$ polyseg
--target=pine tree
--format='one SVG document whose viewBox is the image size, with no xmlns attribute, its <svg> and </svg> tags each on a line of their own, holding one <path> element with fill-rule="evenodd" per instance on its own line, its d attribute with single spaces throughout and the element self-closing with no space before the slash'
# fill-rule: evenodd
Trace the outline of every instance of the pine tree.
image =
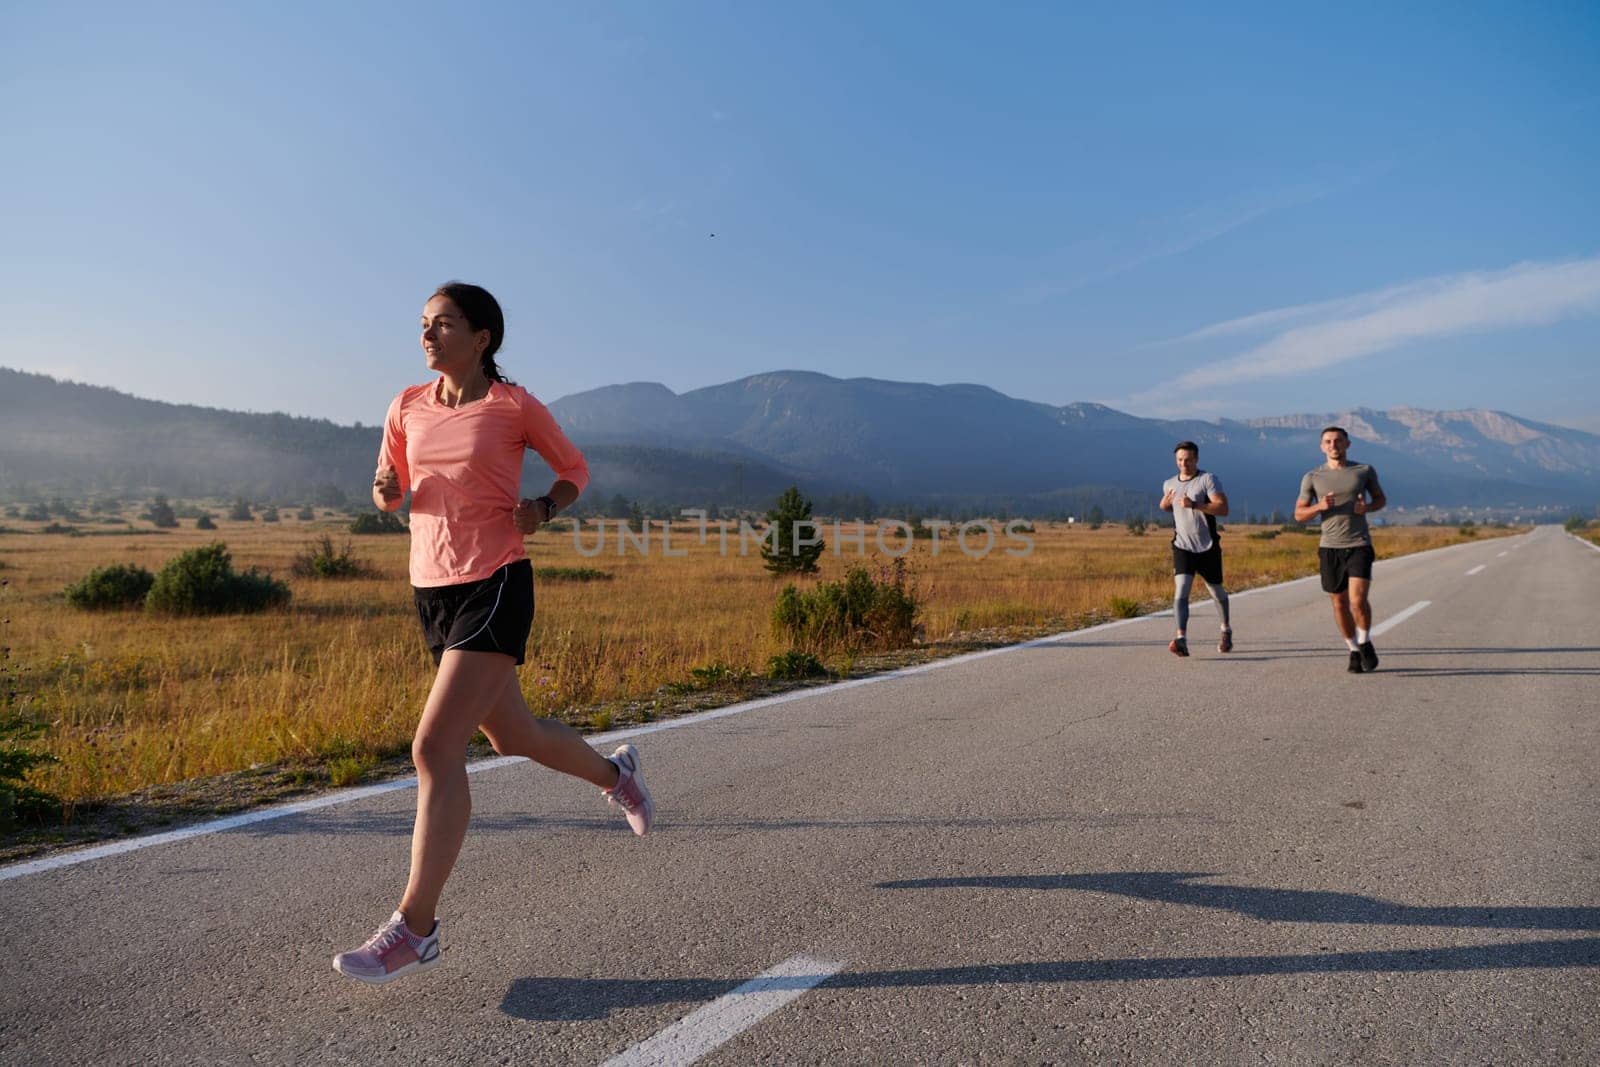
<svg viewBox="0 0 1600 1067">
<path fill-rule="evenodd" d="M 825 547 L 811 518 L 813 504 L 801 496 L 797 487 L 792 486 L 779 497 L 775 509 L 766 512 L 766 519 L 775 528 L 771 541 L 762 541 L 761 552 L 766 569 L 772 573 L 814 573 L 819 570 L 817 562 Z M 799 544 L 801 540 L 815 543 Z"/>
</svg>

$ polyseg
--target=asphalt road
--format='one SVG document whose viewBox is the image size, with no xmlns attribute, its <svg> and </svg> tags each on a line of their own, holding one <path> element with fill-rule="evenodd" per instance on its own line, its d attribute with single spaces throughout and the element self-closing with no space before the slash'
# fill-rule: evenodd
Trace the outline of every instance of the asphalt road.
<svg viewBox="0 0 1600 1067">
<path fill-rule="evenodd" d="M 1373 593 L 1377 622 L 1428 602 L 1379 637 L 1380 671 L 1352 677 L 1314 580 L 1235 598 L 1236 652 L 1216 653 L 1209 607 L 1196 608 L 1188 661 L 1165 652 L 1171 619 L 1147 619 L 691 723 L 636 738 L 660 812 L 656 832 L 636 840 L 587 787 L 522 762 L 474 775 L 475 821 L 443 905 L 445 961 L 431 972 L 383 987 L 358 986 L 330 970 L 331 954 L 359 943 L 391 910 L 403 882 L 414 793 L 408 789 L 46 871 L 0 870 L 7 941 L 0 973 L 0 1060 L 6 1063 L 522 1063 L 681 1062 L 702 1052 L 706 1063 L 1596 1062 L 1600 1044 L 1600 553 L 1550 527 L 1379 564 Z"/>
</svg>

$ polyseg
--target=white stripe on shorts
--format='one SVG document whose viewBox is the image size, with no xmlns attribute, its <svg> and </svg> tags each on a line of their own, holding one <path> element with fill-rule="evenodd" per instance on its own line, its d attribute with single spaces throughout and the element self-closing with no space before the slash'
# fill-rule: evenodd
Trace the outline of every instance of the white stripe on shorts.
<svg viewBox="0 0 1600 1067">
<path fill-rule="evenodd" d="M 472 634 L 452 645 L 447 646 L 443 651 L 454 650 L 471 641 L 488 628 L 493 619 L 504 591 L 504 587 L 509 574 L 509 563 L 501 568 L 502 577 L 501 584 L 497 592 L 496 600 L 482 626 Z M 498 641 L 494 640 L 495 645 L 498 649 Z M 491 640 L 495 639 L 491 633 Z"/>
</svg>

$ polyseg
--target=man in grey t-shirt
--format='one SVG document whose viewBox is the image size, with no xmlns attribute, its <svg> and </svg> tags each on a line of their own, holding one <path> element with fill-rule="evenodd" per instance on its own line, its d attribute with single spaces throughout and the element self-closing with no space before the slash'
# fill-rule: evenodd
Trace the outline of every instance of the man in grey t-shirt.
<svg viewBox="0 0 1600 1067">
<path fill-rule="evenodd" d="M 1196 572 L 1205 581 L 1218 608 L 1221 624 L 1218 651 L 1225 653 L 1232 651 L 1232 633 L 1229 618 L 1229 600 L 1224 587 L 1220 545 L 1217 539 L 1216 518 L 1229 514 L 1227 498 L 1215 474 L 1198 469 L 1198 445 L 1190 440 L 1175 445 L 1174 454 L 1178 475 L 1164 482 L 1160 508 L 1173 513 L 1175 525 L 1172 547 L 1175 590 L 1174 603 L 1178 634 L 1169 645 L 1169 651 L 1181 657 L 1189 655 L 1186 637 L 1190 592 Z"/>
<path fill-rule="evenodd" d="M 1370 638 L 1371 612 L 1368 595 L 1375 555 L 1366 516 L 1383 508 L 1387 502 L 1374 467 L 1348 461 L 1349 434 L 1340 426 L 1328 426 L 1321 434 L 1320 446 L 1327 462 L 1304 475 L 1293 514 L 1297 523 L 1321 516 L 1320 556 L 1322 587 L 1331 597 L 1335 619 L 1349 651 L 1348 669 L 1352 674 L 1375 670 L 1380 662 Z"/>
</svg>

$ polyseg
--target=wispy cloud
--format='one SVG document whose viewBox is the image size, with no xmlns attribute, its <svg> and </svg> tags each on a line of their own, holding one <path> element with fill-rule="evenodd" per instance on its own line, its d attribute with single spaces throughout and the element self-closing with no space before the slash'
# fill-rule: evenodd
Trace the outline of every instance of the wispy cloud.
<svg viewBox="0 0 1600 1067">
<path fill-rule="evenodd" d="M 1175 340 L 1179 342 L 1268 333 L 1273 336 L 1245 352 L 1198 367 L 1172 382 L 1131 399 L 1170 397 L 1174 389 L 1194 389 L 1303 375 L 1421 340 L 1549 323 L 1600 311 L 1600 257 L 1552 263 L 1523 263 L 1501 271 L 1446 275 L 1335 300 L 1277 309 L 1214 324 Z"/>
<path fill-rule="evenodd" d="M 1063 259 L 1081 261 L 1081 266 L 1027 286 L 1012 296 L 1013 302 L 1027 304 L 1044 302 L 1102 280 L 1132 271 L 1149 263 L 1180 255 L 1274 212 L 1311 203 L 1331 193 L 1332 185 L 1306 185 L 1243 205 L 1211 206 L 1194 210 L 1180 218 L 1163 220 L 1158 224 L 1147 224 L 1143 234 L 1120 235 L 1114 248 L 1107 239 L 1078 242 L 1056 254 Z"/>
</svg>

